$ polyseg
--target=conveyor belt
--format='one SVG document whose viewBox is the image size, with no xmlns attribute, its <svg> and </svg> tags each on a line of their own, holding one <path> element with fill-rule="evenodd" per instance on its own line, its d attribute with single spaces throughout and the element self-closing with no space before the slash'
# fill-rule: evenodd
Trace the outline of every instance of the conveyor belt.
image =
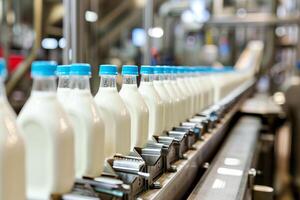
<svg viewBox="0 0 300 200">
<path fill-rule="evenodd" d="M 204 135 L 205 141 L 198 141 L 195 145 L 195 150 L 190 150 L 186 153 L 187 159 L 178 161 L 174 164 L 177 168 L 177 172 L 173 173 L 166 173 L 161 176 L 158 181 L 162 184 L 162 188 L 150 190 L 138 196 L 142 199 L 153 199 L 157 200 L 174 199 L 182 199 L 186 193 L 191 187 L 193 181 L 196 177 L 200 167 L 207 161 L 210 155 L 214 152 L 216 148 L 220 143 L 226 132 L 232 118 L 239 109 L 242 103 L 248 97 L 255 82 L 251 81 L 243 85 L 238 89 L 232 93 L 232 97 L 235 98 L 242 94 L 242 97 L 239 102 L 236 102 L 235 106 L 230 110 L 214 130 L 209 134 Z"/>
<path fill-rule="evenodd" d="M 248 172 L 251 167 L 252 160 L 253 158 L 261 124 L 259 118 L 253 117 L 242 117 L 237 123 L 221 150 L 215 158 L 211 167 L 201 179 L 189 197 L 189 200 L 197 199 L 206 200 L 242 200 L 247 192 L 248 176 Z"/>
</svg>

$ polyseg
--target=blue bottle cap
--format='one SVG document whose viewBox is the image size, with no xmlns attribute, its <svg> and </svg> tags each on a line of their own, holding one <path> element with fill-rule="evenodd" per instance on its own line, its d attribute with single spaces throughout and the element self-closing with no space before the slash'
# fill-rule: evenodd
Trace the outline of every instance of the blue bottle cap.
<svg viewBox="0 0 300 200">
<path fill-rule="evenodd" d="M 224 72 L 234 72 L 235 70 L 235 68 L 231 66 L 225 66 L 222 68 Z"/>
<path fill-rule="evenodd" d="M 177 68 L 177 73 L 185 73 L 186 69 L 186 67 L 181 66 Z"/>
<path fill-rule="evenodd" d="M 166 74 L 170 74 L 171 72 L 171 67 L 169 66 L 163 66 L 164 72 Z"/>
<path fill-rule="evenodd" d="M 44 77 L 55 76 L 55 72 L 57 67 L 57 63 L 54 61 L 34 61 L 31 66 L 31 76 L 34 77 L 40 76 Z"/>
<path fill-rule="evenodd" d="M 184 66 L 184 73 L 190 73 L 190 67 L 186 66 L 185 68 Z"/>
<path fill-rule="evenodd" d="M 203 74 L 213 73 L 212 72 L 212 68 L 207 66 L 198 66 L 197 69 L 197 71 Z"/>
<path fill-rule="evenodd" d="M 91 76 L 91 68 L 90 64 L 84 63 L 75 63 L 71 65 L 70 71 L 70 75 L 86 76 Z"/>
<path fill-rule="evenodd" d="M 122 75 L 132 75 L 137 76 L 138 74 L 138 67 L 134 65 L 123 65 L 122 68 Z"/>
<path fill-rule="evenodd" d="M 99 71 L 99 75 L 116 75 L 118 74 L 117 70 L 117 66 L 116 65 L 106 64 L 102 64 L 104 65 L 100 65 L 99 68 L 100 68 Z"/>
<path fill-rule="evenodd" d="M 70 65 L 58 65 L 56 69 L 56 75 L 59 76 L 66 76 L 70 75 L 70 67 L 71 69 Z"/>
<path fill-rule="evenodd" d="M 180 74 L 181 73 L 180 70 L 180 66 L 176 66 L 175 69 L 175 73 Z"/>
<path fill-rule="evenodd" d="M 189 69 L 189 73 L 196 73 L 197 69 L 196 71 L 196 67 L 190 67 Z"/>
<path fill-rule="evenodd" d="M 154 74 L 163 74 L 164 72 L 164 68 L 161 66 L 154 66 L 153 69 Z"/>
<path fill-rule="evenodd" d="M 187 67 L 186 72 L 187 73 L 193 73 L 193 67 Z"/>
<path fill-rule="evenodd" d="M 176 72 L 177 74 L 177 67 L 176 66 L 172 66 L 170 67 L 171 73 L 175 74 Z"/>
<path fill-rule="evenodd" d="M 153 74 L 154 72 L 153 71 L 153 67 L 148 65 L 142 65 L 140 70 L 140 74 Z"/>
<path fill-rule="evenodd" d="M 7 73 L 6 62 L 4 58 L 0 58 L 0 76 L 4 78 L 6 77 Z"/>
</svg>

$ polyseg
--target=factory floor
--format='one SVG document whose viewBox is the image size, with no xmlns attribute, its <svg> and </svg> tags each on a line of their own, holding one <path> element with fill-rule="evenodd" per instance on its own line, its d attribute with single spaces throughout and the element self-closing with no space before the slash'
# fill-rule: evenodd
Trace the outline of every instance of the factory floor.
<svg viewBox="0 0 300 200">
<path fill-rule="evenodd" d="M 276 147 L 277 163 L 276 162 L 277 167 L 275 180 L 275 189 L 277 196 L 276 200 L 294 200 L 291 189 L 290 184 L 291 176 L 290 178 L 289 171 L 289 166 L 290 144 L 290 126 L 286 123 L 283 127 L 278 130 L 277 139 L 276 138 L 277 143 L 275 149 Z"/>
</svg>

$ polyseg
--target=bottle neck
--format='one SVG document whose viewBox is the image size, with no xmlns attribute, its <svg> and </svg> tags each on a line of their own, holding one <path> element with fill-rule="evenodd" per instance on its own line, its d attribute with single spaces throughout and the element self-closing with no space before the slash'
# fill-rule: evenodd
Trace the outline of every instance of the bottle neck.
<svg viewBox="0 0 300 200">
<path fill-rule="evenodd" d="M 183 79 L 185 78 L 185 74 L 183 73 L 182 73 L 178 75 L 180 76 L 179 77 Z"/>
<path fill-rule="evenodd" d="M 70 81 L 70 87 L 71 89 L 86 90 L 90 91 L 90 85 L 89 76 L 71 76 Z"/>
<path fill-rule="evenodd" d="M 163 81 L 164 79 L 163 74 L 154 74 L 154 81 Z"/>
<path fill-rule="evenodd" d="M 169 73 L 165 74 L 164 75 L 164 80 L 171 80 L 171 74 Z"/>
<path fill-rule="evenodd" d="M 33 82 L 32 91 L 45 92 L 55 92 L 56 90 L 56 79 L 53 75 L 53 77 L 35 77 L 33 78 Z"/>
<path fill-rule="evenodd" d="M 123 84 L 127 84 L 136 85 L 137 83 L 137 77 L 134 75 L 123 75 Z"/>
<path fill-rule="evenodd" d="M 176 74 L 177 80 L 179 80 L 183 78 L 181 73 L 177 73 L 179 74 Z"/>
<path fill-rule="evenodd" d="M 142 74 L 141 78 L 141 82 L 153 82 L 153 74 Z"/>
<path fill-rule="evenodd" d="M 101 78 L 100 84 L 100 88 L 116 88 L 116 76 L 114 75 L 102 75 Z"/>
<path fill-rule="evenodd" d="M 170 80 L 175 81 L 176 81 L 177 77 L 177 75 L 173 73 L 171 73 L 170 76 Z"/>
<path fill-rule="evenodd" d="M 66 75 L 62 76 L 59 76 L 58 79 L 58 89 L 62 89 L 63 88 L 67 89 L 70 88 L 70 76 Z"/>
</svg>

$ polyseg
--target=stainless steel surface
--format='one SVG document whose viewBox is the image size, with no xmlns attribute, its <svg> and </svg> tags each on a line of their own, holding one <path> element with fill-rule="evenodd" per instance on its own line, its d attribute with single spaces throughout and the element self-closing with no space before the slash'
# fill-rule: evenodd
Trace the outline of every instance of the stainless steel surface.
<svg viewBox="0 0 300 200">
<path fill-rule="evenodd" d="M 151 65 L 151 38 L 148 33 L 148 30 L 152 27 L 153 21 L 153 8 L 154 10 L 153 4 L 153 0 L 147 0 L 146 3 L 144 14 L 144 29 L 146 33 L 146 42 L 144 46 L 144 51 L 143 64 L 149 65 L 150 63 Z"/>
<path fill-rule="evenodd" d="M 163 174 L 158 180 L 162 185 L 162 189 L 157 189 L 149 190 L 139 196 L 140 198 L 145 199 L 181 199 L 191 186 L 192 183 L 197 174 L 200 167 L 205 163 L 222 139 L 234 114 L 236 113 L 239 108 L 241 104 L 247 96 L 247 92 L 240 101 L 241 102 L 237 102 L 216 127 L 212 131 L 210 134 L 203 134 L 204 141 L 199 141 L 194 145 L 195 149 L 186 152 L 186 160 L 178 160 L 173 164 L 178 170 L 174 173 L 167 172 Z M 253 87 L 253 82 L 246 87 L 245 85 L 241 86 L 238 90 L 242 93 L 248 88 Z"/>
<path fill-rule="evenodd" d="M 236 16 L 230 16 L 216 17 L 211 19 L 205 23 L 205 25 L 210 26 L 239 26 L 271 26 L 278 25 L 295 24 L 299 24 L 300 22 L 300 18 L 298 17 L 287 17 L 279 18 L 274 15 L 266 14 L 262 14 L 257 13 L 253 14 L 246 14 L 248 15 L 242 17 Z"/>
<path fill-rule="evenodd" d="M 63 24 L 63 37 L 65 38 L 66 44 L 65 48 L 63 50 L 63 63 L 66 64 L 70 64 L 71 62 L 69 54 L 71 51 L 71 11 L 70 11 L 73 0 L 63 0 L 64 11 Z"/>
<path fill-rule="evenodd" d="M 65 14 L 63 19 L 64 29 L 63 33 L 66 40 L 66 46 L 63 52 L 63 60 L 64 64 L 74 63 L 79 62 L 86 62 L 87 56 L 86 56 L 90 50 L 87 46 L 88 39 L 89 35 L 87 32 L 87 23 L 85 20 L 85 13 L 88 8 L 89 1 L 74 0 L 64 0 L 64 10 Z"/>
<path fill-rule="evenodd" d="M 197 185 L 188 199 L 191 200 L 196 199 L 209 200 L 213 199 L 224 200 L 242 200 L 248 191 L 248 172 L 251 167 L 251 165 L 255 150 L 261 125 L 260 118 L 247 116 L 240 118 L 237 124 L 231 132 L 223 147 L 215 158 L 211 167 Z"/>
<path fill-rule="evenodd" d="M 156 182 L 157 177 L 164 172 L 164 159 L 162 155 L 162 146 L 157 146 L 153 145 L 150 149 L 150 147 L 143 148 L 135 148 L 135 151 L 142 157 L 146 164 L 146 172 L 148 172 L 150 176 L 149 177 L 147 180 L 148 182 L 148 188 L 159 188 L 161 187 L 159 182 Z"/>
</svg>

